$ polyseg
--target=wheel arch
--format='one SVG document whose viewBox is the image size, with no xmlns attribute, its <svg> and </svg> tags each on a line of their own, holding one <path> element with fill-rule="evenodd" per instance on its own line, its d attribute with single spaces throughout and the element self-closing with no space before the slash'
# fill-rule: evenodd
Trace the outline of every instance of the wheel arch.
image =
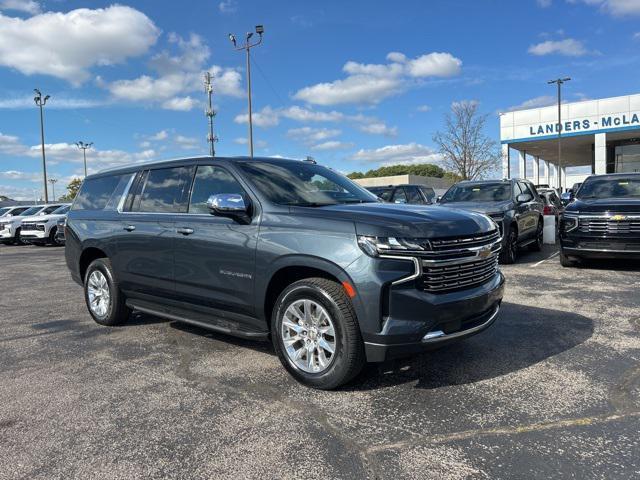
<svg viewBox="0 0 640 480">
<path fill-rule="evenodd" d="M 88 267 L 93 261 L 99 258 L 109 258 L 105 251 L 95 246 L 90 246 L 82 250 L 78 263 L 78 271 L 80 275 L 81 280 L 84 281 L 85 274 Z"/>
</svg>

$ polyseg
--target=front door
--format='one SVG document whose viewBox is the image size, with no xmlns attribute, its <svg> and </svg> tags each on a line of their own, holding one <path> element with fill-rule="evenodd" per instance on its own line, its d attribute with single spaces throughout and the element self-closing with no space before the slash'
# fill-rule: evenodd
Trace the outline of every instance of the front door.
<svg viewBox="0 0 640 480">
<path fill-rule="evenodd" d="M 240 322 L 262 326 L 255 320 L 254 297 L 255 259 L 259 220 L 257 213 L 257 203 L 253 203 L 252 220 L 247 223 L 212 215 L 207 206 L 207 198 L 217 194 L 241 194 L 248 203 L 252 201 L 243 187 L 229 171 L 221 166 L 198 165 L 194 181 L 188 211 L 175 217 L 175 277 L 176 299 L 200 311 L 209 311 L 212 317 L 234 319 Z"/>
</svg>

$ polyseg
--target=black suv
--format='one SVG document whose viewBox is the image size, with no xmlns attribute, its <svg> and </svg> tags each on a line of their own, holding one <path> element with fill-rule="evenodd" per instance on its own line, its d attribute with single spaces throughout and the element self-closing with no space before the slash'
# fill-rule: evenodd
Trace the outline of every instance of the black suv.
<svg viewBox="0 0 640 480">
<path fill-rule="evenodd" d="M 560 219 L 560 260 L 562 265 L 566 267 L 578 265 L 583 258 L 640 258 L 640 173 L 619 173 L 621 174 L 594 175 L 587 178 L 577 191 L 575 198 L 565 209 Z"/>
<path fill-rule="evenodd" d="M 84 286 L 84 295 L 91 317 L 103 326 L 126 322 L 132 309 L 247 338 L 271 340 L 285 368 L 299 381 L 318 388 L 333 389 L 357 375 L 365 361 L 381 361 L 394 356 L 411 354 L 477 333 L 495 322 L 503 295 L 504 279 L 497 265 L 501 236 L 495 223 L 483 215 L 429 206 L 401 206 L 379 202 L 375 196 L 337 172 L 314 163 L 280 159 L 215 158 L 207 157 L 133 166 L 87 176 L 68 216 L 65 231 L 67 264 L 74 280 Z"/>
<path fill-rule="evenodd" d="M 386 202 L 402 204 L 408 204 L 423 205 L 432 204 L 435 199 L 435 192 L 433 188 L 422 185 L 403 184 L 394 186 L 392 185 L 387 186 L 367 187 L 365 188 Z"/>
<path fill-rule="evenodd" d="M 506 180 L 468 181 L 460 182 L 451 187 L 439 201 L 440 205 L 448 207 L 483 213 L 490 217 L 499 225 L 503 238 L 503 248 L 500 257 L 501 263 L 510 264 L 516 261 L 518 251 L 520 247 L 528 246 L 532 251 L 541 251 L 543 243 L 543 214 L 544 204 L 533 184 L 527 180 L 513 179 Z"/>
</svg>

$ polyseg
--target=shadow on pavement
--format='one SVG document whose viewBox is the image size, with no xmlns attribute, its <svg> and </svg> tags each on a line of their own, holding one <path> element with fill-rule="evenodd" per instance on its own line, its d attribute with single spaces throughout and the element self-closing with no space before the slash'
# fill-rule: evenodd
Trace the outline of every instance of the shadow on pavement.
<svg viewBox="0 0 640 480">
<path fill-rule="evenodd" d="M 591 319 L 573 313 L 503 302 L 501 314 L 494 325 L 484 332 L 461 342 L 417 356 L 369 366 L 346 390 L 367 390 L 417 381 L 415 388 L 434 389 L 447 386 L 469 384 L 505 375 L 525 368 L 580 345 L 592 336 L 594 327 Z"/>
</svg>

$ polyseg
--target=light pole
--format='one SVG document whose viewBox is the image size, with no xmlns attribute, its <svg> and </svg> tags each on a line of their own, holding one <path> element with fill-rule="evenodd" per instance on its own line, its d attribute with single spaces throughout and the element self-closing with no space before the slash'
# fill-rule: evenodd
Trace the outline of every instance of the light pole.
<svg viewBox="0 0 640 480">
<path fill-rule="evenodd" d="M 50 184 L 51 182 L 52 190 L 52 199 L 55 203 L 56 200 L 55 193 L 55 182 L 56 184 L 58 180 L 54 178 L 51 178 L 48 180 Z M 49 201 L 45 202 L 48 203 L 48 202 Z"/>
<path fill-rule="evenodd" d="M 82 141 L 78 141 L 80 142 L 76 142 L 77 147 L 82 150 L 83 150 L 84 168 L 84 175 L 86 178 L 87 174 L 87 169 L 86 154 L 86 150 L 90 148 L 93 144 L 93 142 L 87 143 L 86 143 Z"/>
<path fill-rule="evenodd" d="M 35 94 L 36 94 L 34 98 L 35 104 L 39 107 L 40 111 L 41 140 L 42 156 L 43 174 L 44 196 L 45 203 L 48 203 L 47 174 L 46 171 L 45 145 L 44 142 L 44 131 L 43 108 L 51 96 L 47 95 L 43 98 L 42 94 L 38 89 L 34 89 Z"/>
<path fill-rule="evenodd" d="M 562 193 L 562 139 L 561 134 L 562 130 L 561 115 L 561 88 L 562 84 L 566 82 L 571 80 L 571 78 L 567 77 L 548 81 L 548 84 L 557 84 L 557 95 L 558 117 L 558 187 Z"/>
<path fill-rule="evenodd" d="M 236 51 L 245 50 L 246 52 L 247 85 L 248 103 L 248 114 L 249 144 L 249 149 L 250 157 L 253 157 L 253 143 L 252 120 L 252 108 L 251 85 L 250 51 L 250 49 L 262 43 L 264 29 L 262 25 L 258 25 L 255 27 L 255 31 L 259 36 L 259 40 L 253 44 L 249 42 L 253 34 L 251 31 L 246 34 L 244 45 L 238 46 L 237 44 L 235 35 L 229 33 L 229 38 L 233 45 Z"/>
</svg>

